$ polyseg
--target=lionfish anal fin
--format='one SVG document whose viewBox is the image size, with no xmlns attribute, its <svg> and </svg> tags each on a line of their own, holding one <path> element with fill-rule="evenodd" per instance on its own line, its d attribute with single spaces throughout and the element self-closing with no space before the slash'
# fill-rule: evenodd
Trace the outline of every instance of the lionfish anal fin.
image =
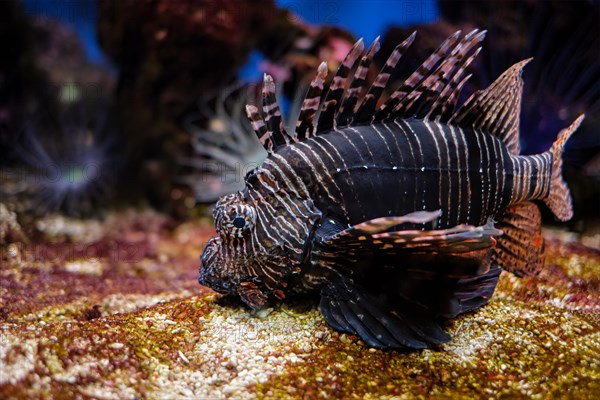
<svg viewBox="0 0 600 400">
<path fill-rule="evenodd" d="M 531 202 L 523 202 L 505 209 L 497 218 L 496 227 L 502 230 L 505 234 L 497 239 L 497 245 L 493 250 L 492 259 L 496 264 L 518 276 L 535 275 L 541 270 L 544 261 L 543 254 L 543 240 L 541 232 L 541 216 L 538 206 Z"/>
</svg>

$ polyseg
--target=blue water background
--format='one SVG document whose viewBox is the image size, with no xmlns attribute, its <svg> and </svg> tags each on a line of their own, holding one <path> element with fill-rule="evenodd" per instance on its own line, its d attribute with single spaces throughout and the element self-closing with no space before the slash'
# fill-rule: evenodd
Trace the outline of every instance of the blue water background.
<svg viewBox="0 0 600 400">
<path fill-rule="evenodd" d="M 278 6 L 287 8 L 307 22 L 314 24 L 324 24 L 338 26 L 351 32 L 357 37 L 364 37 L 366 41 L 371 41 L 378 35 L 383 34 L 389 25 L 406 25 L 430 22 L 438 18 L 438 8 L 435 0 L 318 0 L 276 0 Z M 83 42 L 88 60 L 93 63 L 102 64 L 107 62 L 97 40 L 96 34 L 97 4 L 96 0 L 22 0 L 26 12 L 32 15 L 39 15 L 59 20 L 75 30 Z M 259 79 L 261 74 L 257 67 L 262 58 L 259 53 L 253 53 L 245 67 L 240 72 L 240 78 L 246 80 Z"/>
</svg>

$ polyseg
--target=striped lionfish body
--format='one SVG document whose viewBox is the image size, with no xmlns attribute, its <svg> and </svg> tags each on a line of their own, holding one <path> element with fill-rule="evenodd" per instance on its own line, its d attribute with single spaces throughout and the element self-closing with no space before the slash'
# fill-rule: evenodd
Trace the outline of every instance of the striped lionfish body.
<svg viewBox="0 0 600 400">
<path fill-rule="evenodd" d="M 245 190 L 221 198 L 214 211 L 217 236 L 211 239 L 202 253 L 199 282 L 220 292 L 237 294 L 252 308 L 261 308 L 271 299 L 282 299 L 290 294 L 314 291 L 320 294 L 320 308 L 327 322 L 335 329 L 359 335 L 369 346 L 384 348 L 421 348 L 450 340 L 439 321 L 475 309 L 487 303 L 493 293 L 502 267 L 520 276 L 538 272 L 543 263 L 540 211 L 533 201 L 542 200 L 560 220 L 568 220 L 572 214 L 569 191 L 561 177 L 561 156 L 564 144 L 581 122 L 581 117 L 561 133 L 552 148 L 543 154 L 524 156 L 519 154 L 519 112 L 522 87 L 521 72 L 528 60 L 513 65 L 488 88 L 474 94 L 455 111 L 458 94 L 469 76 L 463 77 L 465 69 L 478 54 L 485 32 L 474 31 L 461 38 L 460 31 L 450 37 L 382 104 L 378 101 L 396 64 L 414 39 L 414 34 L 396 47 L 370 88 L 365 83 L 367 69 L 379 46 L 377 39 L 366 51 L 361 40 L 354 45 L 324 92 L 327 69 L 325 62 L 320 66 L 308 92 L 293 135 L 284 130 L 272 79 L 265 75 L 262 113 L 250 104 L 246 110 L 259 139 L 269 154 L 262 166 L 247 175 Z"/>
</svg>

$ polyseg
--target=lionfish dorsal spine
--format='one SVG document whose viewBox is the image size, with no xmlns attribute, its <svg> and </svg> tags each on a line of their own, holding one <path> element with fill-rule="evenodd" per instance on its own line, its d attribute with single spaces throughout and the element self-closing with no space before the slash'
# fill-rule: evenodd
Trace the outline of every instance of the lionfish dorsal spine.
<svg viewBox="0 0 600 400">
<path fill-rule="evenodd" d="M 267 152 L 270 154 L 273 152 L 273 141 L 271 135 L 263 118 L 259 112 L 257 107 L 249 104 L 246 107 L 246 112 L 249 119 L 252 127 L 256 134 L 260 142 Z"/>
<path fill-rule="evenodd" d="M 336 126 L 344 126 L 352 124 L 355 110 L 357 104 L 362 91 L 365 86 L 370 65 L 374 56 L 380 50 L 379 35 L 369 47 L 366 53 L 361 59 L 356 69 L 349 87 L 345 90 L 338 113 L 337 113 L 335 122 Z"/>
<path fill-rule="evenodd" d="M 390 114 L 405 97 L 409 93 L 413 90 L 415 86 L 419 83 L 437 66 L 440 61 L 448 52 L 456 42 L 462 31 L 457 31 L 443 42 L 399 87 L 376 111 L 374 121 L 381 121 L 389 118 Z"/>
<path fill-rule="evenodd" d="M 275 147 L 288 144 L 293 141 L 293 138 L 288 134 L 283 126 L 282 118 L 280 108 L 276 98 L 275 92 L 276 88 L 273 79 L 270 75 L 265 74 L 262 93 L 264 120 L 268 133 Z"/>
<path fill-rule="evenodd" d="M 326 62 L 321 63 L 305 97 L 293 135 L 288 134 L 283 127 L 281 113 L 276 99 L 274 82 L 270 76 L 265 75 L 262 116 L 255 106 L 247 106 L 248 116 L 261 143 L 270 154 L 279 147 L 306 139 L 337 127 L 402 119 L 415 118 L 482 130 L 497 137 L 505 143 L 512 154 L 519 154 L 518 132 L 521 97 L 523 82 L 521 76 L 523 68 L 530 60 L 524 60 L 512 66 L 486 89 L 474 93 L 459 109 L 455 110 L 460 92 L 471 75 L 464 76 L 467 69 L 481 50 L 480 44 L 487 33 L 476 29 L 461 37 L 461 30 L 448 37 L 377 109 L 380 97 L 385 89 L 391 74 L 415 38 L 415 32 L 395 48 L 370 87 L 366 90 L 368 68 L 380 46 L 377 37 L 366 52 L 363 40 L 358 40 L 340 64 L 326 91 L 324 87 L 328 71 Z M 355 72 L 349 82 L 350 73 L 355 68 Z"/>
<path fill-rule="evenodd" d="M 403 55 L 413 42 L 416 35 L 416 30 L 403 42 L 397 46 L 396 46 L 377 76 L 359 106 L 354 119 L 354 123 L 362 123 L 369 122 L 373 117 L 377 103 L 386 87 L 387 83 L 397 64 Z"/>
<path fill-rule="evenodd" d="M 408 91 L 405 95 L 394 108 L 388 117 L 389 119 L 393 119 L 414 117 L 420 119 L 425 119 L 426 115 L 433 116 L 437 114 L 429 113 L 438 100 L 445 86 L 450 85 L 453 80 L 460 80 L 464 70 L 461 69 L 463 62 L 468 60 L 471 52 L 482 41 L 485 36 L 485 31 L 481 32 L 474 30 L 468 34 L 459 42 L 453 47 L 448 48 L 447 51 L 437 63 L 437 66 L 430 68 L 426 67 L 426 76 L 419 73 L 412 82 L 416 82 L 420 79 L 419 83 L 411 83 L 412 90 Z"/>
<path fill-rule="evenodd" d="M 296 126 L 295 135 L 299 141 L 305 139 L 303 138 L 314 136 L 316 129 L 314 123 L 315 115 L 319 108 L 325 80 L 328 72 L 327 62 L 322 62 L 318 68 L 317 73 L 311 83 L 301 109 Z"/>
<path fill-rule="evenodd" d="M 317 126 L 317 131 L 322 132 L 327 131 L 333 128 L 335 123 L 335 118 L 343 96 L 347 79 L 353 66 L 364 50 L 364 42 L 361 37 L 354 45 L 340 64 L 330 85 L 322 105 Z"/>
<path fill-rule="evenodd" d="M 464 126 L 471 126 L 485 131 L 496 136 L 505 143 L 511 154 L 519 154 L 520 150 L 519 141 L 519 125 L 521 101 L 523 86 L 522 74 L 523 68 L 533 59 L 529 58 L 515 64 L 508 69 L 487 88 L 483 90 L 475 92 L 451 118 L 448 122 Z"/>
<path fill-rule="evenodd" d="M 462 61 L 458 63 L 456 72 L 453 73 L 449 81 L 443 88 L 423 119 L 428 120 L 435 116 L 436 122 L 446 122 L 451 116 L 459 96 L 461 90 L 464 85 L 472 75 L 471 73 L 465 77 L 463 77 L 464 72 L 481 51 L 481 47 L 478 47 L 469 57 L 465 57 Z"/>
</svg>

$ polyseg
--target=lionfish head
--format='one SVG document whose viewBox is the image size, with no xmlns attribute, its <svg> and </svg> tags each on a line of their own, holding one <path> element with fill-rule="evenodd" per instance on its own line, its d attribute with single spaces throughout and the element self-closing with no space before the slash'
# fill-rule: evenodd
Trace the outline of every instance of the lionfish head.
<svg viewBox="0 0 600 400">
<path fill-rule="evenodd" d="M 272 220 L 260 220 L 275 217 L 270 213 L 265 213 L 265 209 L 274 210 L 273 204 L 266 204 L 273 199 L 248 200 L 242 192 L 221 197 L 213 212 L 217 234 L 208 241 L 201 255 L 201 265 L 199 271 L 199 283 L 209 287 L 220 293 L 238 295 L 250 307 L 256 309 L 263 307 L 271 296 L 281 299 L 285 297 L 284 292 L 287 286 L 286 278 L 292 273 L 299 273 L 306 237 L 298 237 L 296 241 L 286 236 L 291 233 L 282 229 Z M 289 220 L 288 226 L 311 221 L 302 221 L 285 214 L 286 207 L 276 207 L 278 220 Z M 301 231 L 299 225 L 293 232 Z"/>
</svg>

